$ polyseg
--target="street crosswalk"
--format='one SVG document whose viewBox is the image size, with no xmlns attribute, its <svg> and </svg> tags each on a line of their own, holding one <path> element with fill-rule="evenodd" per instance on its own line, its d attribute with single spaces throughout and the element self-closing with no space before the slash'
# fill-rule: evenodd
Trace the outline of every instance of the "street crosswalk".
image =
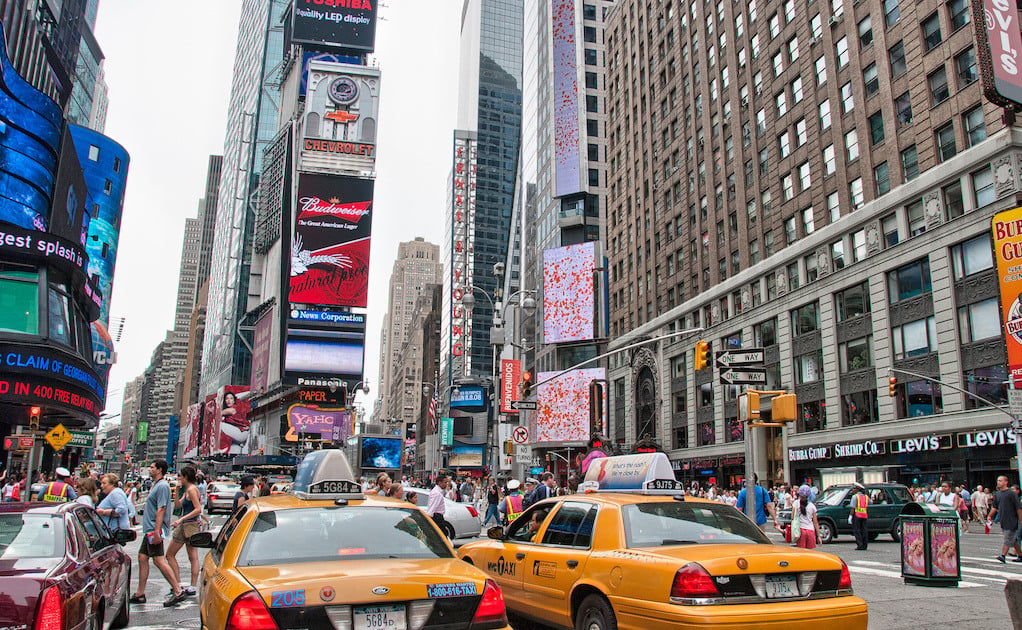
<svg viewBox="0 0 1022 630">
<path fill-rule="evenodd" d="M 961 556 L 961 563 L 962 580 L 958 584 L 958 588 L 977 588 L 990 587 L 1002 589 L 1008 579 L 1022 579 L 1022 563 L 1012 563 L 1002 564 L 994 558 L 967 556 Z M 854 580 L 857 575 L 865 575 L 903 580 L 899 562 L 884 562 L 865 560 L 852 560 L 848 562 L 850 572 Z"/>
</svg>

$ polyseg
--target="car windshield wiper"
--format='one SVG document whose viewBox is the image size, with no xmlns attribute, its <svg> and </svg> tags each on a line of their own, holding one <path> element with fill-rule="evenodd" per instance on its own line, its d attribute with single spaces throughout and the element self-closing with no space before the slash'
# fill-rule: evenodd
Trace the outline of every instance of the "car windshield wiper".
<svg viewBox="0 0 1022 630">
<path fill-rule="evenodd" d="M 663 539 L 660 545 L 672 545 L 695 544 L 699 544 L 699 541 L 692 540 L 670 539 Z"/>
</svg>

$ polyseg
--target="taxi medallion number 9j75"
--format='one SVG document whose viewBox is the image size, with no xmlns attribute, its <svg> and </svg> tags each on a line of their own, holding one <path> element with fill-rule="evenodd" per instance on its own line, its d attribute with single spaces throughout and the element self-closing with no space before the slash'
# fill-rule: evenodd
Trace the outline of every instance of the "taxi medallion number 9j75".
<svg viewBox="0 0 1022 630">
<path fill-rule="evenodd" d="M 355 608 L 353 612 L 354 630 L 406 630 L 404 606 L 399 605 L 392 606 L 376 606 Z"/>
</svg>

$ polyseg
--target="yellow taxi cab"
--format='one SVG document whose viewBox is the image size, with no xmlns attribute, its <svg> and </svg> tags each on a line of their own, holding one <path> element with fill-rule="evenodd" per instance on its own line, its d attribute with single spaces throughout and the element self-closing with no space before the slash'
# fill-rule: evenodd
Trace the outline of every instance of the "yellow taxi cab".
<svg viewBox="0 0 1022 630">
<path fill-rule="evenodd" d="M 461 546 L 458 556 L 489 573 L 502 589 L 509 613 L 557 627 L 586 629 L 755 628 L 775 627 L 787 630 L 829 628 L 866 629 L 868 614 L 866 601 L 853 595 L 849 569 L 839 557 L 820 552 L 776 546 L 743 513 L 725 504 L 683 496 L 666 455 L 659 453 L 604 458 L 593 462 L 578 493 L 537 502 L 505 528 L 496 527 L 487 531 L 490 539 Z"/>
<path fill-rule="evenodd" d="M 501 589 L 480 570 L 458 560 L 448 540 L 424 512 L 406 501 L 363 495 L 341 450 L 322 450 L 309 454 L 299 467 L 291 494 L 255 498 L 240 506 L 216 536 L 206 532 L 191 536 L 190 544 L 210 549 L 203 562 L 199 594 L 200 623 L 204 630 L 276 630 L 321 629 L 354 630 L 509 629 Z"/>
</svg>

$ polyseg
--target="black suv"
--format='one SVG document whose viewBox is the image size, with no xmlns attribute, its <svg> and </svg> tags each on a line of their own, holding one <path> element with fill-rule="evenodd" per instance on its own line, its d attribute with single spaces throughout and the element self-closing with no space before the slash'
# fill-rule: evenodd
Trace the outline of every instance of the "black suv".
<svg viewBox="0 0 1022 630">
<path fill-rule="evenodd" d="M 865 484 L 870 501 L 867 511 L 868 516 L 867 525 L 870 540 L 876 539 L 880 534 L 889 533 L 894 541 L 900 541 L 900 515 L 905 504 L 911 502 L 911 496 L 906 486 L 892 483 L 881 483 L 877 484 Z M 852 534 L 852 528 L 848 521 L 851 510 L 852 485 L 830 485 L 815 498 L 822 543 L 833 542 L 839 534 Z M 779 509 L 778 520 L 782 529 L 792 521 L 792 509 Z"/>
</svg>

